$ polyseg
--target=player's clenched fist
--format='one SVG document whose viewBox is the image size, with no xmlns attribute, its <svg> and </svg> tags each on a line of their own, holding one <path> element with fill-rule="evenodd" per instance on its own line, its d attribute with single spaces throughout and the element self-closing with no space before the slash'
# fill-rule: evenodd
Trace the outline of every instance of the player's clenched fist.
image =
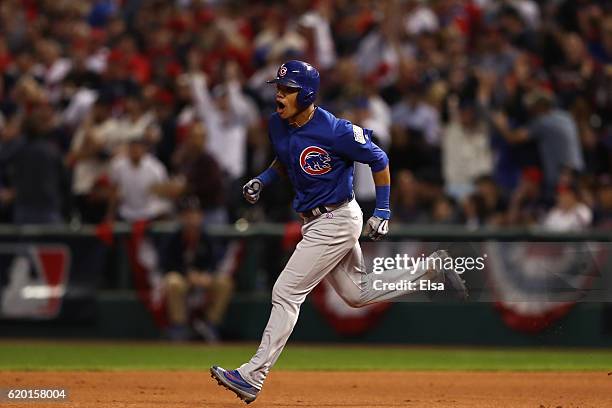
<svg viewBox="0 0 612 408">
<path fill-rule="evenodd" d="M 374 241 L 378 241 L 385 237 L 388 233 L 388 220 L 381 218 L 377 216 L 373 216 L 368 219 L 364 230 L 364 234 Z"/>
<path fill-rule="evenodd" d="M 243 186 L 243 195 L 248 202 L 254 205 L 259 199 L 263 186 L 262 182 L 258 178 L 254 178 L 247 183 Z"/>
</svg>

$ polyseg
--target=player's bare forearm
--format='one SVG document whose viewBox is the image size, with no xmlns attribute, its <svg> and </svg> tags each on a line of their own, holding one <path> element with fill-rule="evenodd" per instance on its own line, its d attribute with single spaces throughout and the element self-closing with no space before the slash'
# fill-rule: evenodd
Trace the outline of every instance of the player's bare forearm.
<svg viewBox="0 0 612 408">
<path fill-rule="evenodd" d="M 388 186 L 391 184 L 391 180 L 389 166 L 386 166 L 383 170 L 376 172 L 372 172 L 375 185 L 376 186 Z"/>
</svg>

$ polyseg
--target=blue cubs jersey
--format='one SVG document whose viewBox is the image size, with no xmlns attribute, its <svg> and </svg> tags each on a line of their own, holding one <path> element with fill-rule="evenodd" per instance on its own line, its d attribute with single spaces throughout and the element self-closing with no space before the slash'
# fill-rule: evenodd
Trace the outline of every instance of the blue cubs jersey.
<svg viewBox="0 0 612 408">
<path fill-rule="evenodd" d="M 303 212 L 320 206 L 338 203 L 350 198 L 353 194 L 354 161 L 368 164 L 374 172 L 382 171 L 388 164 L 387 156 L 372 140 L 372 131 L 357 126 L 344 119 L 339 119 L 329 112 L 316 106 L 313 118 L 301 127 L 293 127 L 275 113 L 271 117 L 269 123 L 269 135 L 277 159 L 285 166 L 289 178 L 295 190 L 295 198 L 292 207 L 298 212 Z"/>
</svg>

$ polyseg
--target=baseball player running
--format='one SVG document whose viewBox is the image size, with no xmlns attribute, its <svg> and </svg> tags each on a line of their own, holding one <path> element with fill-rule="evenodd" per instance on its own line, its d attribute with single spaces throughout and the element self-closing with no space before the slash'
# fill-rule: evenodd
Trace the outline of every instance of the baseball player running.
<svg viewBox="0 0 612 408">
<path fill-rule="evenodd" d="M 387 155 L 372 140 L 372 132 L 337 117 L 314 104 L 320 80 L 318 71 L 308 63 L 292 60 L 280 65 L 276 78 L 267 82 L 276 84 L 276 111 L 269 120 L 269 134 L 276 156 L 270 167 L 243 187 L 243 195 L 249 203 L 256 204 L 263 190 L 281 177 L 288 177 L 295 190 L 294 208 L 303 219 L 302 238 L 274 286 L 272 293 L 272 310 L 258 350 L 251 360 L 234 370 L 226 370 L 217 366 L 210 367 L 211 375 L 222 385 L 247 403 L 254 401 L 262 388 L 265 378 L 282 351 L 297 321 L 300 308 L 306 297 L 323 279 L 327 279 L 340 296 L 351 306 L 358 307 L 404 295 L 408 291 L 388 290 L 389 285 L 373 285 L 374 274 L 366 272 L 359 241 L 363 226 L 362 213 L 353 193 L 354 161 L 368 164 L 372 172 L 376 190 L 376 209 L 365 225 L 364 234 L 373 240 L 380 240 L 388 233 L 390 184 L 390 175 Z M 390 270 L 374 277 L 388 283 L 426 279 L 446 283 L 462 297 L 467 295 L 465 285 L 455 271 L 441 268 L 426 269 L 418 265 L 412 269 Z M 444 258 L 448 256 L 445 251 L 435 251 L 430 258 Z"/>
</svg>

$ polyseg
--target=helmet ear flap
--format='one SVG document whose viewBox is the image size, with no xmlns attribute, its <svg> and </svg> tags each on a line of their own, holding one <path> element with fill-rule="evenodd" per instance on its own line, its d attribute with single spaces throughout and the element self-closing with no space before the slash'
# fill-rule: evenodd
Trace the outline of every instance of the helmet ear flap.
<svg viewBox="0 0 612 408">
<path fill-rule="evenodd" d="M 316 93 L 313 91 L 308 91 L 302 88 L 299 92 L 297 98 L 298 100 L 298 104 L 302 109 L 307 107 L 314 102 L 314 101 L 316 97 Z"/>
</svg>

